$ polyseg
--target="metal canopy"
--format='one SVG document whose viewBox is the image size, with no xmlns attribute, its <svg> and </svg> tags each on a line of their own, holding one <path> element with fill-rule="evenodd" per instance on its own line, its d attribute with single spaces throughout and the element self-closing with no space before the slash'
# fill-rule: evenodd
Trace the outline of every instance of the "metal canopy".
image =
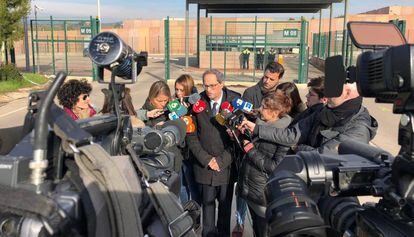
<svg viewBox="0 0 414 237">
<path fill-rule="evenodd" d="M 210 13 L 315 13 L 323 9 L 327 8 L 333 3 L 338 3 L 344 0 L 278 0 L 236 0 L 238 1 L 230 0 L 187 0 L 189 4 L 198 4 L 200 9 L 204 9 Z"/>
</svg>

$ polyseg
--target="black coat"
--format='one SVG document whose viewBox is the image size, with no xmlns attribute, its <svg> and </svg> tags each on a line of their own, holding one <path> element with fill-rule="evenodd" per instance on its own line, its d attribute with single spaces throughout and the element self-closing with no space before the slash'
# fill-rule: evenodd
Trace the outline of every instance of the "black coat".
<svg viewBox="0 0 414 237">
<path fill-rule="evenodd" d="M 194 115 L 197 128 L 196 132 L 187 134 L 186 141 L 194 158 L 192 162 L 194 171 L 195 179 L 197 183 L 217 186 L 227 184 L 230 182 L 231 167 L 232 166 L 234 145 L 226 131 L 225 127 L 217 123 L 211 113 L 210 101 L 205 92 L 200 93 L 201 99 L 207 104 L 206 109 L 202 112 Z M 240 98 L 240 94 L 224 87 L 222 102 L 227 101 L 231 102 L 234 98 Z M 208 167 L 208 163 L 211 161 L 212 157 L 215 157 L 221 170 L 218 172 L 213 170 Z"/>
<path fill-rule="evenodd" d="M 244 100 L 253 104 L 253 108 L 256 109 L 258 109 L 261 105 L 262 100 L 264 95 L 260 87 L 259 81 L 257 84 L 253 86 L 246 89 L 243 94 L 243 100 Z"/>
<path fill-rule="evenodd" d="M 319 123 L 319 116 L 321 112 L 316 112 L 306 118 L 302 119 L 296 124 L 286 129 L 274 128 L 262 125 L 256 126 L 253 134 L 262 139 L 274 142 L 288 146 L 298 145 L 297 151 L 317 150 L 321 153 L 329 152 L 330 153 L 337 153 L 338 146 L 342 142 L 350 139 L 362 142 L 367 144 L 375 137 L 378 126 L 375 118 L 371 117 L 367 109 L 362 105 L 358 112 L 354 115 L 343 125 L 319 131 L 320 136 L 317 136 L 317 140 L 312 142 L 310 138 L 314 135 L 315 129 Z M 316 147 L 315 144 L 319 144 Z"/>
<path fill-rule="evenodd" d="M 264 189 L 269 176 L 281 161 L 288 151 L 289 147 L 266 141 L 258 138 L 257 140 L 253 141 L 254 147 L 245 156 L 243 160 L 238 179 L 237 192 L 238 195 L 249 202 L 251 202 L 261 206 L 265 206 Z M 274 123 L 266 124 L 269 126 L 279 128 L 286 128 L 291 122 L 291 116 L 286 115 Z"/>
<path fill-rule="evenodd" d="M 311 115 L 316 112 L 316 113 L 321 111 L 323 109 L 324 105 L 323 103 L 318 103 L 306 109 L 306 110 L 302 112 L 293 119 L 292 124 L 295 124 L 301 120 L 305 118 L 310 116 Z"/>
</svg>

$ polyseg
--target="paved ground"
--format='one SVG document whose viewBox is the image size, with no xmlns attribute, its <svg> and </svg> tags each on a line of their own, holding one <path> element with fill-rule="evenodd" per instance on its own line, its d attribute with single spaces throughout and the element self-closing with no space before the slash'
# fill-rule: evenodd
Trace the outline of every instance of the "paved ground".
<svg viewBox="0 0 414 237">
<path fill-rule="evenodd" d="M 374 144 L 389 151 L 394 155 L 398 154 L 397 135 L 399 116 L 392 114 L 392 106 L 387 104 L 376 104 L 373 99 L 364 99 L 364 104 L 369 110 L 371 114 L 378 120 L 379 126 L 378 134 L 373 141 Z M 22 125 L 24 116 L 26 112 L 27 100 L 26 96 L 28 92 L 24 91 L 25 92 L 10 94 L 0 97 L 0 128 Z M 163 61 L 153 56 L 150 60 L 149 67 L 144 68 L 143 72 L 139 75 L 139 80 L 136 84 L 129 86 L 131 88 L 134 105 L 138 108 L 142 105 L 147 95 L 150 86 L 153 82 L 164 78 L 164 68 Z M 184 70 L 181 61 L 177 60 L 172 66 L 172 78 L 176 78 L 183 73 L 190 73 L 197 79 L 201 78 L 202 71 L 191 68 L 187 71 Z M 95 105 L 101 106 L 103 102 L 103 95 L 99 90 L 108 86 L 93 82 L 93 91 L 91 96 Z M 241 93 L 245 90 L 246 86 L 253 85 L 252 81 L 242 83 L 228 83 L 230 88 Z M 248 218 L 244 236 L 253 236 L 249 223 L 250 218 Z M 306 88 L 300 85 L 300 91 L 303 97 L 306 93 Z M 287 68 L 294 68 L 294 59 L 291 64 L 287 59 Z M 317 75 L 321 73 L 315 69 L 311 68 L 312 75 Z M 287 70 L 287 78 L 293 78 L 289 75 L 293 70 Z M 232 219 L 233 227 L 235 223 L 234 215 Z M 233 202 L 232 210 L 235 210 L 235 203 Z M 362 199 L 372 201 L 372 198 Z M 84 62 L 80 61 L 81 65 Z"/>
</svg>

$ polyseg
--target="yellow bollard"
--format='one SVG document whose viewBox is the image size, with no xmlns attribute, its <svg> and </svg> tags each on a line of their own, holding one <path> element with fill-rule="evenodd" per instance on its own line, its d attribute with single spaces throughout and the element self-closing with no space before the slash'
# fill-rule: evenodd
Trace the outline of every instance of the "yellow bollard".
<svg viewBox="0 0 414 237">
<path fill-rule="evenodd" d="M 278 63 L 283 65 L 284 62 L 283 55 L 279 54 L 278 57 L 277 61 Z"/>
</svg>

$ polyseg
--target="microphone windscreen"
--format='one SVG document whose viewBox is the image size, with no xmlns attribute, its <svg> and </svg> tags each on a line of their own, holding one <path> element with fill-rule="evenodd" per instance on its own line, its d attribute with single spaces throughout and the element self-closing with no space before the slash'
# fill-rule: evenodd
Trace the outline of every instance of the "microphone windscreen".
<svg viewBox="0 0 414 237">
<path fill-rule="evenodd" d="M 226 125 L 226 121 L 224 117 L 219 113 L 215 115 L 215 119 L 220 125 L 224 126 Z"/>
<path fill-rule="evenodd" d="M 206 108 L 207 107 L 206 103 L 202 100 L 198 100 L 197 103 L 195 103 L 192 107 L 193 112 L 195 113 L 199 113 L 203 112 Z"/>
<path fill-rule="evenodd" d="M 186 131 L 187 133 L 191 133 L 195 132 L 196 128 L 193 120 L 191 116 L 183 116 L 182 119 L 186 124 L 187 125 L 187 129 Z"/>
<path fill-rule="evenodd" d="M 228 112 L 233 112 L 234 108 L 228 101 L 224 101 L 221 105 L 221 110 L 226 110 Z"/>
<path fill-rule="evenodd" d="M 168 116 L 170 120 L 175 120 L 180 118 L 180 116 L 178 116 L 176 112 L 172 112 L 168 114 Z"/>
<path fill-rule="evenodd" d="M 195 93 L 191 94 L 188 98 L 188 102 L 193 105 L 198 102 L 201 98 L 199 94 L 198 93 Z"/>
<path fill-rule="evenodd" d="M 176 111 L 175 111 L 178 116 L 181 117 L 187 114 L 188 110 L 185 106 L 181 105 L 180 106 Z"/>
<path fill-rule="evenodd" d="M 170 112 L 174 112 L 178 110 L 181 105 L 179 101 L 177 100 L 173 100 L 171 101 L 167 104 L 167 108 Z"/>
</svg>

